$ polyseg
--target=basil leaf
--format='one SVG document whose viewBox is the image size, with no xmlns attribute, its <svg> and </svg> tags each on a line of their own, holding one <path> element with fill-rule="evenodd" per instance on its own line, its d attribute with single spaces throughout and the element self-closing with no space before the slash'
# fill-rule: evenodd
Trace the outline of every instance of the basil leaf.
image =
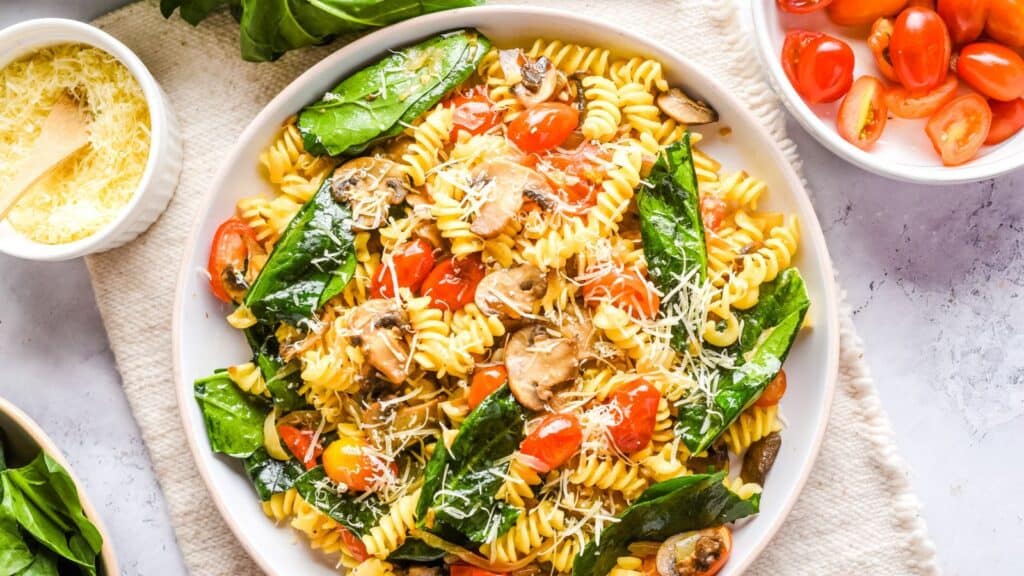
<svg viewBox="0 0 1024 576">
<path fill-rule="evenodd" d="M 759 508 L 759 494 L 744 501 L 723 485 L 724 472 L 710 475 L 690 475 L 653 485 L 619 516 L 619 521 L 605 527 L 599 542 L 591 541 L 575 559 L 572 576 L 606 575 L 615 565 L 617 558 L 627 554 L 629 543 L 642 540 L 662 541 L 678 533 L 718 526 L 757 513 Z"/>
<path fill-rule="evenodd" d="M 336 486 L 327 476 L 322 466 L 318 466 L 306 472 L 295 481 L 295 488 L 305 501 L 344 526 L 356 535 L 361 537 L 367 533 L 389 509 L 375 494 L 365 497 L 361 494 L 340 493 L 336 490 Z"/>
<path fill-rule="evenodd" d="M 263 446 L 263 422 L 269 409 L 263 400 L 240 390 L 225 372 L 219 372 L 209 377 L 197 380 L 194 386 L 194 394 L 202 411 L 212 450 L 237 458 L 246 458 Z"/>
<path fill-rule="evenodd" d="M 287 461 L 281 461 L 271 458 L 263 447 L 244 460 L 245 470 L 259 496 L 261 501 L 267 501 L 275 494 L 282 493 L 293 487 L 295 483 L 306 471 L 302 464 L 293 458 Z"/>
<path fill-rule="evenodd" d="M 494 498 L 508 472 L 509 458 L 518 447 L 522 439 L 525 417 L 520 406 L 513 397 L 506 384 L 487 397 L 466 419 L 449 450 L 439 445 L 427 466 L 417 512 L 421 526 L 450 540 L 456 534 L 471 542 L 480 543 L 492 540 L 510 528 L 518 516 L 518 510 Z M 434 525 L 425 527 L 424 522 L 429 517 L 433 517 Z"/>
</svg>

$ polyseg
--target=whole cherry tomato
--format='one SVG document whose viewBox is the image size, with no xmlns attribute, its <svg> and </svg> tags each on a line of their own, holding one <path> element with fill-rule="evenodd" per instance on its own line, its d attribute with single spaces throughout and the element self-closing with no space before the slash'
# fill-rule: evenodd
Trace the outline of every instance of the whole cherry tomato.
<svg viewBox="0 0 1024 576">
<path fill-rule="evenodd" d="M 225 302 L 240 302 L 248 289 L 248 282 L 252 280 L 249 268 L 252 257 L 265 253 L 251 228 L 240 219 L 232 217 L 221 224 L 216 231 L 212 243 L 208 263 L 208 272 L 210 276 L 210 286 L 214 296 Z"/>
<path fill-rule="evenodd" d="M 1018 99 L 1010 102 L 994 101 L 989 102 L 993 117 L 991 127 L 984 144 L 991 145 L 998 144 L 1012 137 L 1024 127 L 1024 99 Z"/>
<path fill-rule="evenodd" d="M 756 406 L 767 407 L 777 405 L 786 392 L 787 386 L 787 380 L 785 370 L 780 370 L 778 374 L 771 380 L 755 403 Z"/>
<path fill-rule="evenodd" d="M 312 430 L 308 430 L 289 425 L 279 425 L 276 429 L 281 440 L 295 458 L 299 461 L 303 463 L 307 470 L 311 469 L 317 465 L 317 460 L 323 452 L 323 448 L 318 443 L 311 452 L 310 448 L 316 433 Z"/>
<path fill-rule="evenodd" d="M 478 85 L 466 92 L 457 94 L 451 101 L 453 108 L 453 127 L 450 134 L 450 141 L 456 141 L 460 133 L 465 132 L 471 135 L 481 134 L 486 132 L 501 122 L 502 114 L 494 105 L 484 85 Z"/>
<path fill-rule="evenodd" d="M 985 99 L 976 94 L 969 94 L 957 98 L 942 107 L 927 123 L 926 131 L 934 147 L 941 157 L 944 164 L 948 166 L 960 165 L 972 159 L 987 139 L 992 121 L 992 112 Z"/>
<path fill-rule="evenodd" d="M 906 89 L 915 94 L 929 91 L 943 82 L 947 76 L 951 54 L 951 43 L 945 24 L 936 12 L 922 8 L 908 8 L 900 14 L 896 21 L 890 44 L 890 56 L 896 76 Z"/>
<path fill-rule="evenodd" d="M 556 147 L 562 144 L 566 139 L 577 127 L 579 123 L 579 114 L 576 108 L 563 103 L 551 102 L 546 102 L 536 105 L 522 112 L 508 125 L 507 134 L 509 139 L 525 152 L 542 152 Z"/>
<path fill-rule="evenodd" d="M 802 14 L 817 11 L 826 8 L 833 0 L 777 0 L 777 4 L 780 9 L 785 12 Z"/>
<path fill-rule="evenodd" d="M 570 413 L 549 414 L 544 418 L 536 429 L 531 432 L 523 441 L 520 446 L 520 452 L 531 457 L 531 465 L 540 466 L 537 472 L 546 473 L 561 466 L 579 450 L 583 440 L 582 428 L 577 417 Z"/>
<path fill-rule="evenodd" d="M 1024 96 L 1024 58 L 1011 49 L 999 44 L 988 42 L 980 42 L 966 45 L 960 52 L 957 62 L 957 72 L 962 80 L 982 94 L 993 99 L 1003 101 L 1012 101 Z"/>
<path fill-rule="evenodd" d="M 431 305 L 437 309 L 457 311 L 474 300 L 476 287 L 485 275 L 485 269 L 478 255 L 473 254 L 465 258 L 459 259 L 452 257 L 442 261 L 434 267 L 423 282 L 422 287 L 422 295 L 432 297 Z"/>
<path fill-rule="evenodd" d="M 617 408 L 622 417 L 615 424 L 608 427 L 612 440 L 618 449 L 627 454 L 639 451 L 650 443 L 656 423 L 658 406 L 662 398 L 660 392 L 644 379 L 640 378 L 630 383 L 619 386 L 611 393 L 608 404 Z"/>
<path fill-rule="evenodd" d="M 344 435 L 327 446 L 323 453 L 323 464 L 325 472 L 330 479 L 336 483 L 345 485 L 350 491 L 365 492 L 377 485 L 382 477 L 389 473 L 397 475 L 397 468 L 394 463 L 388 463 L 362 438 Z"/>
<path fill-rule="evenodd" d="M 408 288 L 415 293 L 434 266 L 433 247 L 423 239 L 417 239 L 396 247 L 387 260 L 378 267 L 372 279 L 370 289 L 371 295 L 375 298 L 393 298 L 395 294 L 395 283 L 400 288 Z"/>
<path fill-rule="evenodd" d="M 884 77 L 893 82 L 897 82 L 898 80 L 892 66 L 889 49 L 894 26 L 893 21 L 889 18 L 879 18 L 872 26 L 867 42 L 871 50 L 877 66 Z"/>
<path fill-rule="evenodd" d="M 783 67 L 792 84 L 805 100 L 812 104 L 835 101 L 848 91 L 853 79 L 854 55 L 849 46 L 844 42 L 827 35 L 797 30 L 787 33 L 783 48 L 782 59 Z"/>
<path fill-rule="evenodd" d="M 505 576 L 505 574 L 493 572 L 480 568 L 466 564 L 452 564 L 449 568 L 449 576 Z"/>
<path fill-rule="evenodd" d="M 989 10 L 985 30 L 993 39 L 1008 46 L 1019 49 L 1024 48 L 1024 0 L 990 0 Z"/>
<path fill-rule="evenodd" d="M 829 18 L 838 25 L 845 26 L 867 25 L 882 17 L 887 17 L 896 15 L 907 6 L 908 0 L 834 0 L 828 8 Z"/>
<path fill-rule="evenodd" d="M 955 75 L 949 75 L 945 81 L 933 90 L 922 95 L 913 96 L 903 87 L 892 87 L 887 91 L 886 100 L 889 112 L 898 117 L 905 118 L 925 118 L 930 116 L 944 105 L 956 97 L 959 81 Z"/>
<path fill-rule="evenodd" d="M 880 138 L 887 120 L 887 108 L 885 87 L 880 80 L 870 76 L 862 76 L 855 83 L 841 104 L 837 119 L 838 133 L 846 140 L 859 148 L 867 150 Z"/>
<path fill-rule="evenodd" d="M 500 387 L 507 382 L 507 371 L 504 364 L 496 364 L 492 365 L 477 365 L 474 369 L 468 394 L 468 406 L 472 410 L 479 406 L 485 398 Z"/>
<path fill-rule="evenodd" d="M 630 312 L 635 318 L 652 318 L 657 314 L 660 304 L 660 297 L 641 272 L 634 268 L 622 269 L 613 266 L 602 270 L 593 270 L 584 274 L 583 294 L 585 302 L 592 306 L 596 306 L 602 302 L 610 301 L 613 305 Z"/>
<path fill-rule="evenodd" d="M 976 40 L 984 30 L 989 8 L 989 0 L 937 0 L 937 12 L 943 19 L 946 25 L 952 41 L 956 45 L 962 45 Z"/>
</svg>

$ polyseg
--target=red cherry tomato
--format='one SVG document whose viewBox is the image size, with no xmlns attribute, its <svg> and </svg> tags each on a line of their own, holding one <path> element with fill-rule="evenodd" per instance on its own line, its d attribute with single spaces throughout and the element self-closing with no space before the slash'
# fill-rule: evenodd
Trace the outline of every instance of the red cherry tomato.
<svg viewBox="0 0 1024 576">
<path fill-rule="evenodd" d="M 338 526 L 337 530 L 346 549 L 353 558 L 360 562 L 364 561 L 370 557 L 365 545 L 359 537 L 343 526 Z"/>
<path fill-rule="evenodd" d="M 478 255 L 474 254 L 462 259 L 449 258 L 438 263 L 431 271 L 423 282 L 422 287 L 422 295 L 432 297 L 431 305 L 436 308 L 455 311 L 461 309 L 467 304 L 473 301 L 477 285 L 484 276 L 486 271 Z"/>
<path fill-rule="evenodd" d="M 434 266 L 433 247 L 422 238 L 397 246 L 390 256 L 390 260 L 378 266 L 371 282 L 370 291 L 373 298 L 393 298 L 395 294 L 395 283 L 400 288 L 408 288 L 415 293 Z"/>
<path fill-rule="evenodd" d="M 208 272 L 210 276 L 210 287 L 215 297 L 225 302 L 240 302 L 248 288 L 246 276 L 251 258 L 264 253 L 252 229 L 240 219 L 232 217 L 221 224 L 216 231 L 212 243 L 208 263 Z"/>
<path fill-rule="evenodd" d="M 449 569 L 449 576 L 505 576 L 505 573 L 501 573 L 493 572 L 479 568 L 466 564 L 452 564 Z"/>
<path fill-rule="evenodd" d="M 288 425 L 279 425 L 277 429 L 279 436 L 284 444 L 296 459 L 303 463 L 307 470 L 311 469 L 317 465 L 317 460 L 323 452 L 323 448 L 318 443 L 312 451 L 309 450 L 316 432 L 303 429 Z"/>
<path fill-rule="evenodd" d="M 781 59 L 781 63 L 784 71 L 790 82 L 797 91 L 800 92 L 799 82 L 797 71 L 801 53 L 810 43 L 825 36 L 823 33 L 803 30 L 791 30 L 786 34 L 782 50 Z"/>
<path fill-rule="evenodd" d="M 900 87 L 894 87 L 887 90 L 886 99 L 889 112 L 898 117 L 905 118 L 925 118 L 930 116 L 944 105 L 956 97 L 959 83 L 955 75 L 950 75 L 941 85 L 924 95 L 914 96 L 908 93 L 907 89 Z"/>
<path fill-rule="evenodd" d="M 890 56 L 896 76 L 904 87 L 912 93 L 921 93 L 933 89 L 944 81 L 948 73 L 951 54 L 951 42 L 943 20 L 933 11 L 922 8 L 909 8 L 900 14 L 896 21 L 890 44 Z"/>
<path fill-rule="evenodd" d="M 661 399 L 661 393 L 645 380 L 641 378 L 618 387 L 611 394 L 608 403 L 619 408 L 621 419 L 615 424 L 609 427 L 609 432 L 614 443 L 618 449 L 627 454 L 639 451 L 650 443 L 656 423 L 658 406 Z"/>
<path fill-rule="evenodd" d="M 777 4 L 780 9 L 785 12 L 802 14 L 812 12 L 823 9 L 830 4 L 833 0 L 777 0 Z"/>
<path fill-rule="evenodd" d="M 507 379 L 507 370 L 503 364 L 497 364 L 493 365 L 477 365 L 474 369 L 468 396 L 468 406 L 472 410 L 479 406 L 486 397 L 506 383 Z"/>
<path fill-rule="evenodd" d="M 992 121 L 992 112 L 985 99 L 975 93 L 955 98 L 938 111 L 927 123 L 926 131 L 945 165 L 952 166 L 963 164 L 973 158 L 986 140 Z"/>
<path fill-rule="evenodd" d="M 780 370 L 779 372 L 767 386 L 755 403 L 756 406 L 767 407 L 777 405 L 786 392 L 787 386 L 787 379 L 784 370 Z"/>
<path fill-rule="evenodd" d="M 852 79 L 854 60 L 853 52 L 845 42 L 823 34 L 797 30 L 787 33 L 782 55 L 783 68 L 794 87 L 808 103 L 830 102 L 840 98 L 849 89 Z"/>
<path fill-rule="evenodd" d="M 846 140 L 859 148 L 867 150 L 879 139 L 884 129 L 887 119 L 886 91 L 881 81 L 871 76 L 862 76 L 855 83 L 841 104 L 837 120 L 838 133 Z"/>
<path fill-rule="evenodd" d="M 952 41 L 956 45 L 962 45 L 976 40 L 984 30 L 989 8 L 989 0 L 937 0 L 937 11 L 944 21 L 946 25 Z"/>
<path fill-rule="evenodd" d="M 1011 102 L 991 101 L 989 102 L 993 117 L 991 127 L 984 144 L 991 145 L 998 144 L 1008 139 L 1024 128 L 1024 99 L 1018 99 Z"/>
<path fill-rule="evenodd" d="M 602 271 L 590 271 L 584 274 L 583 294 L 585 302 L 596 307 L 600 302 L 610 301 L 613 305 L 630 312 L 635 318 L 652 318 L 657 314 L 660 304 L 660 296 L 648 282 L 643 274 L 634 268 L 624 269 L 610 267 Z"/>
<path fill-rule="evenodd" d="M 450 140 L 455 141 L 461 132 L 465 132 L 471 135 L 481 134 L 486 132 L 501 122 L 501 111 L 495 108 L 494 104 L 483 85 L 478 85 L 464 93 L 460 93 L 453 97 L 451 101 L 453 108 L 453 127 L 450 134 Z"/>
<path fill-rule="evenodd" d="M 842 26 L 868 25 L 881 17 L 895 16 L 907 5 L 908 0 L 834 0 L 828 8 L 828 17 L 835 23 Z"/>
<path fill-rule="evenodd" d="M 997 41 L 1008 46 L 1019 49 L 1024 48 L 1024 0 L 990 0 L 989 10 L 985 29 L 988 35 Z"/>
<path fill-rule="evenodd" d="M 577 210 L 582 210 L 593 206 L 596 202 L 599 183 L 605 176 L 605 164 L 608 159 L 608 153 L 588 140 L 572 150 L 553 150 L 542 156 L 533 156 L 536 160 L 535 168 L 546 177 L 551 186 L 562 194 L 571 207 Z"/>
<path fill-rule="evenodd" d="M 989 42 L 979 42 L 965 46 L 960 52 L 957 62 L 957 72 L 963 81 L 982 94 L 995 100 L 1012 101 L 1024 96 L 1024 59 L 1013 50 L 1002 45 Z"/>
<path fill-rule="evenodd" d="M 566 104 L 551 102 L 546 102 L 534 106 L 521 113 L 508 125 L 507 134 L 509 139 L 525 152 L 542 152 L 556 147 L 562 144 L 571 133 L 577 128 L 579 121 L 579 113 L 575 108 Z"/>
<path fill-rule="evenodd" d="M 530 433 L 523 441 L 520 446 L 520 451 L 524 454 L 532 457 L 531 463 L 542 464 L 544 469 L 537 469 L 538 472 L 545 473 L 562 465 L 574 454 L 579 450 L 583 440 L 582 428 L 576 416 L 568 413 L 547 415 L 535 430 Z"/>
<path fill-rule="evenodd" d="M 879 70 L 885 78 L 893 82 L 897 82 L 898 80 L 893 69 L 890 57 L 889 48 L 894 27 L 893 21 L 889 18 L 879 18 L 872 26 L 867 42 L 871 50 L 877 66 Z"/>
<path fill-rule="evenodd" d="M 394 463 L 387 463 L 366 441 L 361 438 L 345 435 L 331 443 L 323 452 L 323 464 L 325 472 L 330 479 L 336 483 L 345 485 L 349 490 L 361 492 L 366 491 L 376 486 L 382 477 L 390 471 L 392 475 L 397 474 L 397 468 Z"/>
<path fill-rule="evenodd" d="M 729 207 L 727 203 L 717 196 L 711 195 L 705 195 L 701 197 L 700 207 L 702 220 L 705 230 L 716 231 L 728 215 Z"/>
</svg>

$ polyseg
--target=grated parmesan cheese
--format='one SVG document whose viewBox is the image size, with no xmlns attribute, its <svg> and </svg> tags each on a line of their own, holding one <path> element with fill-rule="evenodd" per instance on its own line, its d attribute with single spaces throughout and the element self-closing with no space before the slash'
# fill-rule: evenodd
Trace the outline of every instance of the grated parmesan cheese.
<svg viewBox="0 0 1024 576">
<path fill-rule="evenodd" d="M 126 67 L 111 55 L 97 48 L 73 44 L 64 44 L 41 49 L 0 69 L 0 190 L 10 182 L 21 161 L 29 155 L 52 107 L 64 91 L 72 92 L 90 115 L 90 144 L 77 152 L 37 182 L 11 212 L 7 219 L 15 230 L 36 242 L 51 244 L 67 243 L 87 237 L 112 221 L 133 196 L 146 166 L 150 147 L 150 116 L 142 89 Z"/>
</svg>

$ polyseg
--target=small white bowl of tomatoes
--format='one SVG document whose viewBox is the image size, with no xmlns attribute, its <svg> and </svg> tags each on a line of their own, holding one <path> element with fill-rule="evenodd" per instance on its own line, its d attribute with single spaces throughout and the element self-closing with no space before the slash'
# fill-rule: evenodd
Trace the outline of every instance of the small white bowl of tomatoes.
<svg viewBox="0 0 1024 576">
<path fill-rule="evenodd" d="M 789 110 L 808 131 L 837 155 L 871 172 L 899 180 L 932 184 L 972 182 L 1003 174 L 1024 164 L 1024 0 L 755 0 L 753 12 L 758 49 L 773 84 Z"/>
</svg>

